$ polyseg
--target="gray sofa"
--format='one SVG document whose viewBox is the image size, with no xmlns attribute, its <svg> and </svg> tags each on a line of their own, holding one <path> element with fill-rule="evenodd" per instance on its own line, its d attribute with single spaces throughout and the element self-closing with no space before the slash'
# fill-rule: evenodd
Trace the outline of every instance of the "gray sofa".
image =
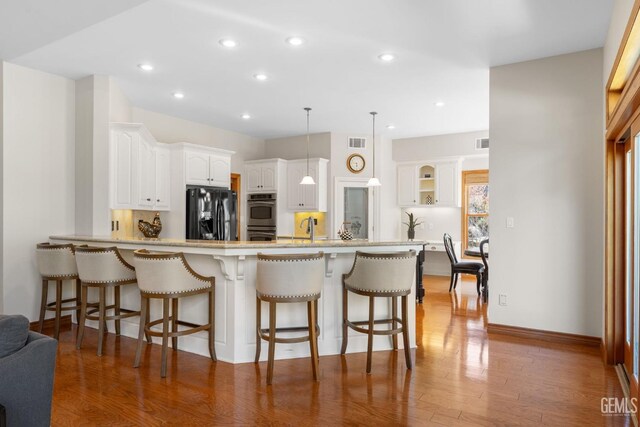
<svg viewBox="0 0 640 427">
<path fill-rule="evenodd" d="M 0 403 L 4 408 L 6 415 L 6 425 L 10 427 L 33 426 L 50 426 L 53 383 L 57 345 L 57 341 L 47 336 L 29 331 L 29 322 L 26 317 L 17 315 L 13 316 L 0 315 Z M 0 418 L 0 425 L 4 422 Z"/>
</svg>

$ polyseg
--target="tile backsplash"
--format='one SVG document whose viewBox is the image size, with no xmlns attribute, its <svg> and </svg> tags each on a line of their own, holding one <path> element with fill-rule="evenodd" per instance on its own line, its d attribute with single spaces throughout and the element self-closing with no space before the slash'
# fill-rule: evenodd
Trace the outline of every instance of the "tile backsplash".
<svg viewBox="0 0 640 427">
<path fill-rule="evenodd" d="M 294 214 L 294 235 L 297 237 L 305 237 L 309 235 L 306 232 L 306 223 L 301 229 L 300 226 L 301 222 L 308 217 L 312 217 L 317 220 L 317 224 L 315 227 L 315 236 L 326 236 L 326 223 L 325 218 L 326 214 L 323 212 L 298 212 Z"/>
</svg>

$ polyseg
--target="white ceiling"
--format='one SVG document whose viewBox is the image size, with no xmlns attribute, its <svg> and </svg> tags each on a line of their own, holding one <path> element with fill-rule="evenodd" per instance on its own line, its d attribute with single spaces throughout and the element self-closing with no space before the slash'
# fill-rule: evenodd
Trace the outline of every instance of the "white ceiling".
<svg viewBox="0 0 640 427">
<path fill-rule="evenodd" d="M 604 43 L 613 0 L 201 0 L 109 0 L 21 1 L 0 0 L 0 53 L 5 60 L 76 79 L 91 74 L 113 75 L 133 104 L 140 107 L 268 139 L 305 133 L 304 106 L 312 107 L 311 127 L 313 132 L 326 131 L 360 133 L 371 132 L 369 111 L 378 110 L 379 131 L 391 138 L 461 132 L 488 128 L 489 100 L 489 67 L 599 47 Z M 308 43 L 295 49 L 283 41 L 292 34 L 304 37 Z M 236 38 L 239 46 L 233 50 L 222 48 L 217 41 L 224 37 Z M 376 57 L 383 52 L 392 52 L 398 56 L 393 63 L 382 63 Z M 140 62 L 152 62 L 156 70 L 146 74 L 136 67 Z M 267 82 L 257 82 L 252 75 L 263 71 L 271 77 Z M 177 100 L 171 96 L 173 91 L 184 91 L 185 99 Z M 249 121 L 239 118 L 246 112 L 253 116 Z M 392 122 L 397 128 L 391 132 L 384 127 Z M 438 101 L 446 102 L 441 109 L 433 105 Z"/>
</svg>

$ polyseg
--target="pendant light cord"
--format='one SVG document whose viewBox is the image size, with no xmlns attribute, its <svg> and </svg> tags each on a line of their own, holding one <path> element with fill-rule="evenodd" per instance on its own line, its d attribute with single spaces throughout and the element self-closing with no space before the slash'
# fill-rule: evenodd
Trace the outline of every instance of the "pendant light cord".
<svg viewBox="0 0 640 427">
<path fill-rule="evenodd" d="M 304 108 L 307 114 L 307 172 L 306 176 L 310 176 L 309 169 L 309 146 L 310 142 L 309 129 L 310 129 L 309 122 L 309 116 L 311 109 L 312 108 L 307 107 L 305 108 Z"/>
</svg>

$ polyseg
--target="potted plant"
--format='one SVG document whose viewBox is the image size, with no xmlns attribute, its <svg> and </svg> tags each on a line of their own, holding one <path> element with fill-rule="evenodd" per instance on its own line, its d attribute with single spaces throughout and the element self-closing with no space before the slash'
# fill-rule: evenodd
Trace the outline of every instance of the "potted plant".
<svg viewBox="0 0 640 427">
<path fill-rule="evenodd" d="M 405 212 L 408 216 L 408 222 L 403 223 L 408 226 L 408 239 L 412 241 L 415 237 L 415 229 L 418 225 L 422 224 L 420 223 L 418 218 L 415 218 L 413 213 Z"/>
</svg>

